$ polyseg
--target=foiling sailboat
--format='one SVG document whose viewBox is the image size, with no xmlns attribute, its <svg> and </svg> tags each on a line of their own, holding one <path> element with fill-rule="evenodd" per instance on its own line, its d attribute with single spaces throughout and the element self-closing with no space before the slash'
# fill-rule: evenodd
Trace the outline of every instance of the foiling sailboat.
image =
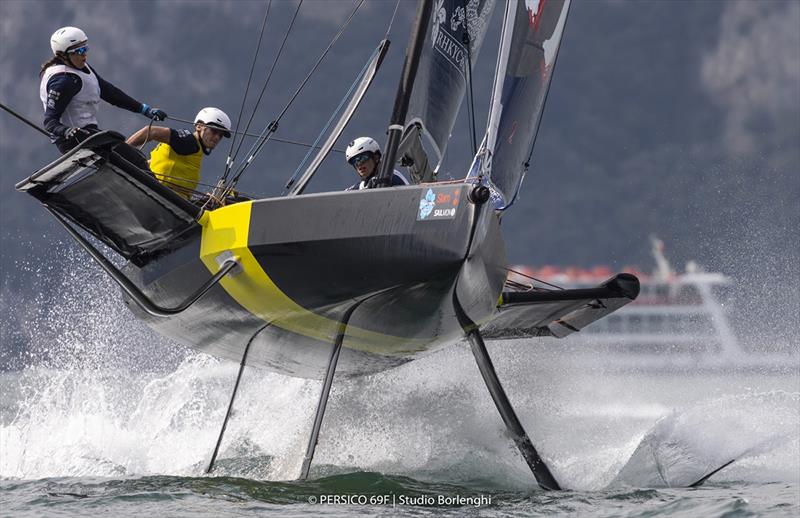
<svg viewBox="0 0 800 518">
<path fill-rule="evenodd" d="M 386 370 L 467 336 L 483 378 L 509 431 L 541 487 L 554 490 L 560 487 L 520 423 L 493 368 L 484 340 L 505 337 L 567 336 L 636 299 L 640 286 L 635 276 L 623 272 L 592 288 L 530 291 L 505 282 L 508 271 L 500 219 L 513 203 L 527 169 L 568 14 L 570 0 L 509 0 L 506 5 L 488 126 L 469 173 L 462 181 L 436 182 L 436 173 L 469 83 L 472 61 L 481 46 L 495 0 L 421 0 L 406 55 L 379 179 L 386 183 L 398 159 L 412 166 L 412 186 L 306 194 L 304 188 L 340 134 L 372 80 L 387 46 L 382 41 L 347 108 L 315 160 L 285 196 L 264 199 L 226 198 L 219 204 L 188 201 L 158 182 L 142 164 L 143 157 L 113 132 L 102 132 L 17 184 L 17 189 L 36 197 L 122 288 L 124 300 L 134 314 L 154 330 L 205 353 L 294 376 L 324 380 L 300 479 L 308 475 L 334 374 L 354 376 Z M 85 234 L 92 236 L 128 261 L 121 270 L 105 257 Z M 211 472 L 220 441 L 208 465 Z"/>
</svg>

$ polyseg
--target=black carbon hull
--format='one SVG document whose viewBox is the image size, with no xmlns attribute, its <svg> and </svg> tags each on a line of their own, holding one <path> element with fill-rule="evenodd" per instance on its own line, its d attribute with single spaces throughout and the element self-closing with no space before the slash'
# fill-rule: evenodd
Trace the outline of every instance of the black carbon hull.
<svg viewBox="0 0 800 518">
<path fill-rule="evenodd" d="M 186 311 L 170 318 L 152 317 L 130 302 L 131 310 L 156 331 L 211 355 L 239 361 L 248 342 L 253 340 L 247 362 L 293 376 L 316 378 L 322 377 L 341 318 L 355 305 L 347 327 L 336 374 L 359 375 L 388 369 L 463 336 L 464 331 L 456 315 L 455 301 L 473 323 L 485 321 L 491 317 L 504 284 L 506 257 L 497 217 L 488 205 L 476 205 L 468 200 L 472 185 L 458 184 L 437 187 L 419 186 L 311 195 L 246 202 L 207 212 L 200 221 L 203 232 L 180 248 L 141 267 L 130 264 L 125 273 L 157 303 L 169 306 L 186 297 L 232 253 L 243 266 Z M 422 218 L 420 202 L 432 193 L 435 201 L 429 214 Z"/>
<path fill-rule="evenodd" d="M 121 287 L 130 309 L 153 329 L 191 347 L 219 357 L 239 361 L 248 349 L 247 362 L 290 375 L 319 378 L 327 367 L 332 345 L 341 332 L 344 336 L 337 373 L 345 375 L 365 374 L 390 368 L 483 327 L 489 338 L 563 336 L 575 332 L 636 298 L 639 282 L 622 274 L 593 290 L 553 292 L 502 292 L 507 269 L 498 216 L 490 204 L 470 201 L 475 185 L 464 183 L 424 185 L 318 194 L 239 202 L 206 212 L 180 198 L 126 158 L 136 161 L 136 150 L 126 147 L 119 136 L 100 132 L 75 149 L 17 184 L 17 189 L 35 195 Z M 129 261 L 122 273 L 74 228 L 94 236 Z"/>
</svg>

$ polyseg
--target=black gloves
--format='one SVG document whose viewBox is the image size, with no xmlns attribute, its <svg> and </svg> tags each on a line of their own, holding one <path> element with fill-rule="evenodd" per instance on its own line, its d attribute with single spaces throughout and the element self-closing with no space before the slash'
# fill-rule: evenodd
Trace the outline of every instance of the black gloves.
<svg viewBox="0 0 800 518">
<path fill-rule="evenodd" d="M 64 139 L 68 140 L 73 138 L 84 131 L 82 128 L 76 127 L 69 127 L 64 131 L 63 135 Z"/>
</svg>

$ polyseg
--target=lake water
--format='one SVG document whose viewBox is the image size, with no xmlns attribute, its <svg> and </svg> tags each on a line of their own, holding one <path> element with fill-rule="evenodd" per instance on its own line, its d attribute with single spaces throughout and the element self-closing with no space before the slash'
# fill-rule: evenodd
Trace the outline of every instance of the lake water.
<svg viewBox="0 0 800 518">
<path fill-rule="evenodd" d="M 566 492 L 541 492 L 506 433 L 465 346 L 460 345 L 389 372 L 361 379 L 336 380 L 309 482 L 289 482 L 299 473 L 320 382 L 288 378 L 252 369 L 246 371 L 213 477 L 205 474 L 238 366 L 189 352 L 168 372 L 116 369 L 36 367 L 0 375 L 3 397 L 0 433 L 0 513 L 10 516 L 87 515 L 141 516 L 144 512 L 159 516 L 412 514 L 417 515 L 479 515 L 583 514 L 597 516 L 796 516 L 800 508 L 800 394 L 797 373 L 650 373 L 571 370 L 567 365 L 531 368 L 532 349 L 519 344 L 494 349 L 498 371 L 530 435 Z M 698 489 L 680 488 L 731 459 L 737 460 Z"/>
<path fill-rule="evenodd" d="M 542 492 L 508 436 L 465 343 L 458 344 L 393 370 L 359 379 L 335 379 L 309 481 L 289 482 L 298 476 L 321 384 L 247 368 L 213 474 L 205 474 L 239 366 L 189 351 L 156 336 L 132 318 L 107 280 L 75 270 L 62 289 L 43 290 L 32 302 L 13 307 L 14 322 L 5 322 L 4 339 L 26 344 L 24 368 L 0 374 L 0 516 L 161 516 L 426 515 L 759 516 L 797 516 L 800 512 L 800 366 L 792 359 L 767 369 L 736 365 L 704 369 L 702 357 L 680 368 L 659 368 L 660 359 L 651 359 L 647 368 L 620 368 L 614 358 L 553 340 L 497 343 L 488 345 L 500 378 L 532 440 L 565 491 Z M 695 490 L 682 487 L 734 458 L 735 462 Z M 69 297 L 79 285 L 83 297 Z"/>
</svg>

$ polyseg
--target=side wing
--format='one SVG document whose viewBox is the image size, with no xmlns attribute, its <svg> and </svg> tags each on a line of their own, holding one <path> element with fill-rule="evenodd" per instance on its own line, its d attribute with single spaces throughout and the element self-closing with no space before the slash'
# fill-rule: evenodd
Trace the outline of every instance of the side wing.
<svg viewBox="0 0 800 518">
<path fill-rule="evenodd" d="M 17 184 L 15 189 L 32 195 L 48 208 L 88 232 L 125 258 L 139 264 L 145 262 L 147 257 L 165 247 L 175 246 L 190 233 L 199 231 L 200 227 L 196 221 L 201 212 L 200 208 L 179 196 L 169 188 L 159 183 L 150 171 L 145 158 L 138 150 L 125 144 L 123 136 L 110 130 L 93 135 L 71 151 Z"/>
<path fill-rule="evenodd" d="M 634 300 L 639 295 L 639 281 L 633 274 L 620 273 L 594 288 L 577 289 L 520 291 L 507 291 L 502 293 L 496 313 L 492 320 L 481 328 L 484 339 L 505 339 L 550 336 L 561 338 L 578 331 L 595 321 L 606 316 Z"/>
</svg>

